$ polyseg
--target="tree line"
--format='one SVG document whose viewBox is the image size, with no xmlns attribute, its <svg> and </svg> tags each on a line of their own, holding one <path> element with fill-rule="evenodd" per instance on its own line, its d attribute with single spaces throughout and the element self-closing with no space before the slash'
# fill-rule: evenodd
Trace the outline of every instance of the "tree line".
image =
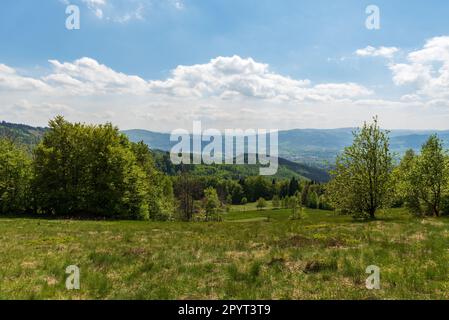
<svg viewBox="0 0 449 320">
<path fill-rule="evenodd" d="M 68 122 L 62 117 L 55 117 L 49 124 L 38 144 L 30 150 L 30 146 L 20 144 L 17 140 L 8 136 L 0 139 L 0 214 L 28 213 L 64 217 L 94 217 L 151 220 L 191 220 L 196 216 L 203 214 L 206 220 L 220 211 L 231 205 L 254 202 L 261 198 L 271 200 L 275 197 L 285 198 L 299 193 L 311 206 L 318 206 L 318 199 L 324 195 L 324 186 L 315 183 L 301 181 L 295 178 L 288 180 L 268 179 L 264 177 L 245 177 L 235 180 L 212 176 L 204 177 L 191 175 L 188 169 L 182 167 L 170 167 L 170 170 L 176 170 L 171 176 L 160 169 L 167 165 L 154 155 L 145 143 L 133 143 L 115 127 L 111 124 L 99 125 L 89 125 Z"/>
<path fill-rule="evenodd" d="M 366 123 L 359 131 L 355 132 L 353 144 L 345 149 L 343 153 L 337 158 L 335 168 L 331 173 L 333 178 L 326 186 L 326 192 L 333 207 L 341 213 L 353 214 L 357 218 L 375 218 L 378 210 L 387 208 L 404 206 L 413 214 L 419 216 L 434 216 L 449 215 L 449 158 L 442 142 L 436 134 L 430 136 L 418 155 L 412 150 L 408 150 L 400 161 L 390 150 L 388 131 L 381 130 L 376 117 L 372 123 Z"/>
<path fill-rule="evenodd" d="M 299 206 L 317 209 L 331 210 L 332 208 L 325 193 L 325 185 L 311 181 L 301 180 L 296 178 L 277 180 L 259 176 L 255 176 L 247 177 L 236 180 L 223 179 L 215 177 L 206 177 L 194 176 L 183 170 L 179 175 L 174 178 L 174 193 L 179 202 L 180 214 L 182 220 L 190 220 L 195 216 L 203 214 L 205 209 L 204 202 L 210 198 L 210 189 L 214 190 L 213 198 L 217 199 L 216 203 L 218 204 L 215 211 L 229 211 L 229 206 L 234 205 L 243 205 L 256 202 L 258 203 L 258 207 L 263 208 L 267 207 L 267 201 L 272 201 L 272 206 L 274 209 L 287 208 L 291 208 L 291 204 L 294 198 Z"/>
<path fill-rule="evenodd" d="M 230 179 L 214 176 L 197 176 L 190 174 L 187 167 L 169 167 L 174 172 L 170 175 L 160 170 L 168 165 L 159 161 L 144 143 L 133 143 L 112 124 L 90 125 L 68 122 L 62 117 L 57 117 L 49 122 L 49 127 L 38 144 L 31 150 L 8 137 L 0 139 L 0 214 L 15 214 L 28 213 L 64 217 L 93 217 L 150 220 L 206 220 L 219 219 L 218 213 L 227 210 L 230 206 L 257 202 L 258 208 L 264 208 L 270 200 L 274 208 L 291 208 L 295 216 L 300 216 L 303 207 L 336 211 L 343 214 L 351 214 L 357 218 L 374 218 L 380 209 L 405 206 L 412 214 L 419 216 L 439 216 L 449 214 L 449 157 L 440 139 L 435 135 L 430 136 L 419 154 L 409 149 L 401 159 L 390 151 L 389 132 L 380 129 L 377 118 L 371 123 L 365 123 L 361 129 L 355 132 L 353 144 L 345 149 L 337 158 L 330 183 L 322 184 L 293 177 L 289 179 L 271 179 L 260 176 L 252 176 Z"/>
<path fill-rule="evenodd" d="M 149 148 L 142 143 L 132 143 L 115 127 L 110 124 L 95 126 L 68 122 L 62 117 L 57 117 L 49 122 L 49 128 L 38 145 L 29 153 L 26 148 L 16 144 L 9 139 L 0 139 L 0 212 L 4 214 L 29 213 L 71 217 L 76 216 L 137 219 L 144 219 L 168 217 L 172 214 L 174 202 L 171 181 L 155 169 Z"/>
</svg>

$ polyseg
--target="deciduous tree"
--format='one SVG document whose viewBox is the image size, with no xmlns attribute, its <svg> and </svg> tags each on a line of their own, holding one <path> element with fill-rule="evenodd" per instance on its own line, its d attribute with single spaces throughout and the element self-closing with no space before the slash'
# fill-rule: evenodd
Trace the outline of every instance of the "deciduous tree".
<svg viewBox="0 0 449 320">
<path fill-rule="evenodd" d="M 346 148 L 342 154 L 337 159 L 335 168 L 332 172 L 332 179 L 328 187 L 328 193 L 333 206 L 337 209 L 348 211 L 356 215 L 367 216 L 371 218 L 375 218 L 376 211 L 381 208 L 388 206 L 392 196 L 393 187 L 392 178 L 393 162 L 392 155 L 389 149 L 389 141 L 388 132 L 382 131 L 379 126 L 377 118 L 375 118 L 372 124 L 365 123 L 361 130 L 354 132 L 354 140 L 352 145 Z"/>
<path fill-rule="evenodd" d="M 32 177 L 32 162 L 30 157 L 25 150 L 25 149 L 17 145 L 11 140 L 5 138 L 0 140 L 0 214 L 10 214 L 21 213 L 29 209 L 31 205 L 31 201 L 30 185 Z"/>
</svg>

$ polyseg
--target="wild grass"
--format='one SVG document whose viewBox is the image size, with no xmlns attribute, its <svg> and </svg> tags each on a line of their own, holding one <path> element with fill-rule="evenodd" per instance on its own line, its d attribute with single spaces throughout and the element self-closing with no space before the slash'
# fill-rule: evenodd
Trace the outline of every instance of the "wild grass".
<svg viewBox="0 0 449 320">
<path fill-rule="evenodd" d="M 417 219 L 400 209 L 381 213 L 377 221 L 357 222 L 346 216 L 338 216 L 331 212 L 307 209 L 306 219 L 291 221 L 289 210 L 273 210 L 257 211 L 249 208 L 224 215 L 225 221 L 220 223 L 165 223 L 120 221 L 108 222 L 1 218 L 0 223 L 0 299 L 449 299 L 449 219 Z M 81 271 L 81 290 L 71 292 L 65 288 L 65 268 L 70 265 L 78 265 Z M 381 290 L 369 290 L 365 289 L 366 269 L 370 264 L 381 268 Z"/>
</svg>

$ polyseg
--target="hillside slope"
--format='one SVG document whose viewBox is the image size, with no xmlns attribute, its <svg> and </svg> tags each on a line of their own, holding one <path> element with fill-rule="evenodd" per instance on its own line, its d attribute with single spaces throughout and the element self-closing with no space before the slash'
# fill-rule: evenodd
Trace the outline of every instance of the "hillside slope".
<svg viewBox="0 0 449 320">
<path fill-rule="evenodd" d="M 279 131 L 279 153 L 280 157 L 299 163 L 303 163 L 324 168 L 328 168 L 330 164 L 334 163 L 336 155 L 342 152 L 344 148 L 352 143 L 353 139 L 353 132 L 356 128 L 343 128 L 341 129 L 300 129 L 284 131 Z M 415 130 L 392 130 L 390 133 L 391 150 L 401 155 L 408 149 L 412 149 L 418 152 L 423 144 L 431 134 L 436 133 L 443 141 L 446 147 L 449 148 L 449 131 Z M 143 141 L 152 147 L 160 150 L 169 151 L 174 144 L 169 141 L 171 135 L 142 130 L 129 130 L 124 132 L 134 141 Z"/>
<path fill-rule="evenodd" d="M 35 145 L 39 142 L 46 130 L 45 128 L 34 127 L 22 124 L 17 124 L 9 123 L 2 121 L 0 124 L 0 137 L 7 137 L 19 143 L 29 146 Z"/>
<path fill-rule="evenodd" d="M 214 165 L 191 165 L 186 167 L 193 175 L 200 176 L 213 176 L 218 178 L 237 179 L 259 175 L 259 165 L 229 165 L 218 164 Z M 289 179 L 293 177 L 300 179 L 310 180 L 318 182 L 325 182 L 329 181 L 330 177 L 326 170 L 303 164 L 297 163 L 281 158 L 279 158 L 279 165 L 277 173 L 273 176 L 267 178 L 285 179 Z M 154 159 L 159 170 L 170 175 L 174 175 L 181 169 L 178 167 L 173 165 L 170 160 L 168 152 L 157 150 L 153 150 Z"/>
</svg>

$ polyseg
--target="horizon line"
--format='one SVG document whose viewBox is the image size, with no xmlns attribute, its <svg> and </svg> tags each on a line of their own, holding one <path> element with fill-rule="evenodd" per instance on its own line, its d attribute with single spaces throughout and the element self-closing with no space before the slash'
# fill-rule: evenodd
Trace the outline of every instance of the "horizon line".
<svg viewBox="0 0 449 320">
<path fill-rule="evenodd" d="M 279 132 L 284 132 L 300 130 L 350 130 L 359 129 L 362 127 L 343 127 L 321 128 L 317 128 L 308 127 L 304 128 L 281 129 L 266 129 L 268 130 L 276 130 Z M 391 131 L 407 131 L 424 132 L 428 131 L 435 132 L 444 132 L 449 131 L 449 128 L 445 129 L 432 129 L 428 128 L 424 129 L 402 128 L 381 128 L 382 130 Z M 157 131 L 149 129 L 139 128 L 135 128 L 123 129 L 111 122 L 107 121 L 103 123 L 111 123 L 115 126 L 118 127 L 121 132 L 134 130 L 145 131 L 153 133 L 162 134 L 171 134 L 171 132 L 163 131 Z M 20 125 L 36 128 L 48 129 L 48 126 L 34 125 L 26 123 L 13 122 L 2 119 L 0 122 L 1 123 Z M 74 121 L 68 121 L 73 123 L 92 124 L 97 124 L 93 123 Z M 241 128 L 226 128 L 229 129 L 246 129 Z M 258 129 L 265 129 L 267 128 L 255 128 Z M 173 130 L 180 129 L 181 128 L 176 128 Z"/>
</svg>

